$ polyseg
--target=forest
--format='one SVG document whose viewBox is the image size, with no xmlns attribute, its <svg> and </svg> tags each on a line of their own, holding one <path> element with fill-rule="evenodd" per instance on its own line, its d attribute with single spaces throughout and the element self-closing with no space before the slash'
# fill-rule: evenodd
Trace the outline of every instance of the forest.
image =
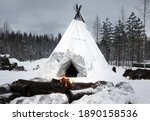
<svg viewBox="0 0 150 121">
<path fill-rule="evenodd" d="M 9 24 L 6 21 L 0 28 L 0 54 L 9 54 L 11 58 L 15 58 L 21 61 L 23 61 L 30 60 L 30 61 L 42 58 L 44 58 L 48 57 L 57 44 L 61 38 L 61 34 L 59 32 L 58 34 L 55 38 L 53 34 L 47 35 L 36 35 L 31 33 L 27 34 L 26 32 L 22 33 L 20 31 L 16 32 L 12 31 L 10 28 Z"/>
<path fill-rule="evenodd" d="M 122 18 L 117 21 L 115 25 L 113 25 L 109 18 L 105 18 L 107 19 L 101 23 L 99 18 L 97 15 L 94 24 L 94 36 L 99 48 L 102 52 L 106 59 L 109 64 L 120 66 L 124 66 L 124 65 L 128 66 L 132 66 L 135 63 L 141 63 L 147 60 L 150 60 L 150 47 L 149 49 L 150 43 L 150 39 L 146 34 L 144 24 L 141 19 L 142 18 L 137 17 L 134 12 L 132 12 L 125 22 L 123 15 Z"/>
<path fill-rule="evenodd" d="M 95 39 L 98 46 L 109 64 L 118 65 L 116 66 L 126 65 L 130 65 L 134 63 L 140 63 L 144 61 L 145 60 L 150 60 L 150 41 L 145 32 L 144 24 L 140 18 L 136 16 L 134 12 L 132 12 L 129 17 L 125 21 L 123 17 L 120 19 L 118 21 L 114 26 L 108 17 L 106 20 L 101 23 L 99 18 L 100 17 L 96 16 L 93 26 L 93 35 Z M 49 56 L 60 40 L 62 36 L 59 32 L 57 36 L 52 35 L 54 34 L 44 35 L 38 35 L 30 33 L 28 35 L 26 32 L 22 33 L 20 31 L 16 32 L 13 31 L 7 22 L 4 22 L 0 27 L 0 54 L 9 54 L 11 58 L 15 58 L 21 61 L 23 61 L 30 60 L 30 61 L 42 58 L 46 58 L 49 57 Z"/>
</svg>

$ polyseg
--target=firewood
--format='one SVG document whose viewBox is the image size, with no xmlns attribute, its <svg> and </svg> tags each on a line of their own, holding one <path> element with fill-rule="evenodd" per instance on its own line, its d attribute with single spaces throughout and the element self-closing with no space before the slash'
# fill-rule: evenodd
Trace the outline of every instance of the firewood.
<svg viewBox="0 0 150 121">
<path fill-rule="evenodd" d="M 85 92 L 83 91 L 82 93 L 82 91 L 75 94 L 71 93 L 73 92 L 69 90 L 66 90 L 65 93 L 68 99 L 68 103 L 72 103 L 72 102 L 81 98 L 85 95 L 90 95 L 94 93 L 91 92 Z"/>
<path fill-rule="evenodd" d="M 47 94 L 60 92 L 58 93 L 64 93 L 67 87 L 65 87 L 62 83 L 54 82 L 53 83 L 49 82 L 37 82 L 26 80 L 19 79 L 18 81 L 13 82 L 11 86 L 10 85 L 10 90 L 13 92 L 18 92 L 22 94 L 24 96 L 31 96 L 39 94 Z"/>
<path fill-rule="evenodd" d="M 0 95 L 0 103 L 8 103 L 12 100 L 18 97 L 25 96 L 23 97 L 28 97 L 36 95 L 45 94 L 57 93 L 61 93 L 66 94 L 69 103 L 74 102 L 72 101 L 77 100 L 79 99 L 85 95 L 90 95 L 94 93 L 91 91 L 86 91 L 86 89 L 90 88 L 94 89 L 101 85 L 107 85 L 108 83 L 104 81 L 99 81 L 95 83 L 83 83 L 77 82 L 79 83 L 74 82 L 72 83 L 68 82 L 68 78 L 66 83 L 66 80 L 62 80 L 52 79 L 52 81 L 48 82 L 41 82 L 41 78 L 40 80 L 39 78 L 40 82 L 36 81 L 20 79 L 16 81 L 9 85 L 10 89 L 8 90 L 9 89 L 0 88 L 1 90 L 0 94 L 7 93 L 7 92 L 12 93 L 12 94 L 8 96 Z M 78 93 L 72 93 L 76 91 Z"/>
</svg>

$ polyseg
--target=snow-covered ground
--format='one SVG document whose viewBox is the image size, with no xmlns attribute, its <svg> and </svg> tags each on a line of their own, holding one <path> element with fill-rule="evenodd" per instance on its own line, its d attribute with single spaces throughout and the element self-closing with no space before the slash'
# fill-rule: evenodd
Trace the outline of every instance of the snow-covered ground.
<svg viewBox="0 0 150 121">
<path fill-rule="evenodd" d="M 125 78 L 122 77 L 124 70 L 122 67 L 117 67 L 117 72 L 116 74 L 117 78 L 117 82 L 115 78 L 110 77 L 109 81 L 114 83 L 114 85 L 115 85 L 120 82 L 128 82 L 131 86 L 133 88 L 134 92 L 129 93 L 129 92 L 125 90 L 121 90 L 124 88 L 115 88 L 117 87 L 106 88 L 92 95 L 87 96 L 87 95 L 78 100 L 73 102 L 74 103 L 126 103 L 126 101 L 130 101 L 133 103 L 150 103 L 150 80 L 129 80 Z M 38 70 L 35 70 L 35 67 L 36 69 L 38 64 L 40 66 L 38 67 L 43 67 L 44 64 L 47 59 L 42 59 L 35 61 L 29 62 L 31 61 L 23 62 L 19 62 L 18 60 L 14 59 L 10 59 L 10 62 L 17 62 L 19 66 L 24 66 L 27 71 L 0 71 L 0 85 L 10 83 L 18 79 L 31 79 L 37 77 L 38 77 Z M 22 103 L 66 103 L 67 101 L 67 99 L 65 95 L 63 94 L 52 94 L 50 95 L 44 95 L 40 96 L 40 95 L 29 98 L 21 97 L 12 101 L 11 103 L 15 103 L 20 100 L 22 100 Z"/>
<path fill-rule="evenodd" d="M 28 61 L 24 62 L 19 62 L 18 60 L 14 59 L 10 59 L 10 63 L 17 62 L 18 66 L 24 66 L 26 71 L 1 71 L 0 69 L 0 86 L 1 84 L 10 83 L 16 80 L 21 79 L 31 79 L 35 77 L 37 77 L 37 72 L 35 68 L 37 68 L 37 65 L 42 66 L 43 64 L 44 62 L 45 64 L 46 59 L 42 59 L 35 61 L 30 61 L 32 62 Z"/>
</svg>

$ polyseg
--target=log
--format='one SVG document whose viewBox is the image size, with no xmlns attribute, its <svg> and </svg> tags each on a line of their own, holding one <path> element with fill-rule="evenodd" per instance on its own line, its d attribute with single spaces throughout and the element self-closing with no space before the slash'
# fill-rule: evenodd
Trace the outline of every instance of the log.
<svg viewBox="0 0 150 121">
<path fill-rule="evenodd" d="M 19 93 L 7 93 L 9 94 L 4 95 L 6 94 L 2 95 L 0 95 L 0 104 L 9 104 L 11 102 L 9 101 L 15 100 L 13 99 L 23 96 Z"/>
<path fill-rule="evenodd" d="M 91 95 L 95 93 L 92 92 L 86 92 L 82 91 L 84 92 L 78 92 L 80 93 L 73 94 L 72 91 L 68 90 L 66 90 L 65 93 L 68 99 L 68 103 L 72 103 L 72 102 L 81 98 L 85 95 Z"/>
<path fill-rule="evenodd" d="M 6 85 L 0 86 L 0 96 L 2 94 L 11 93 L 10 89 L 9 84 L 4 84 Z"/>
<path fill-rule="evenodd" d="M 26 80 L 20 79 L 17 81 L 13 82 L 10 86 L 10 88 L 11 92 L 15 92 L 20 93 L 24 96 L 31 96 L 39 94 L 43 94 L 58 93 L 65 93 L 66 90 L 78 90 L 87 88 L 91 87 L 95 85 L 94 83 L 72 83 L 72 85 L 66 87 L 64 83 L 62 83 L 58 80 L 54 79 L 50 82 L 37 82 Z"/>
<path fill-rule="evenodd" d="M 0 103 L 8 103 L 12 100 L 18 97 L 25 96 L 23 97 L 28 97 L 36 95 L 45 94 L 57 93 L 61 93 L 66 94 L 67 98 L 68 98 L 68 102 L 70 103 L 75 100 L 77 100 L 84 96 L 85 95 L 89 95 L 93 94 L 93 92 L 85 91 L 77 91 L 79 92 L 75 94 L 71 91 L 77 90 L 81 90 L 89 88 L 93 88 L 93 89 L 100 85 L 105 85 L 108 83 L 104 81 L 99 81 L 95 83 L 75 83 L 75 82 L 71 84 L 67 84 L 67 87 L 65 82 L 63 82 L 59 80 L 54 79 L 50 82 L 37 82 L 30 80 L 26 80 L 20 79 L 16 81 L 9 85 L 10 89 L 11 90 L 6 90 L 3 88 L 1 88 L 2 92 L 0 92 L 0 94 L 9 92 L 9 93 L 11 92 L 12 94 L 8 96 L 2 96 L 0 95 Z M 67 82 L 68 83 L 70 83 L 71 82 Z"/>
<path fill-rule="evenodd" d="M 54 82 L 36 82 L 27 80 L 19 79 L 19 80 L 12 83 L 12 85 L 10 85 L 10 88 L 11 92 L 21 93 L 24 96 L 29 96 L 27 97 L 40 94 L 45 94 L 56 93 L 60 92 L 58 93 L 64 93 L 66 89 L 69 89 L 62 84 L 64 83 Z"/>
</svg>

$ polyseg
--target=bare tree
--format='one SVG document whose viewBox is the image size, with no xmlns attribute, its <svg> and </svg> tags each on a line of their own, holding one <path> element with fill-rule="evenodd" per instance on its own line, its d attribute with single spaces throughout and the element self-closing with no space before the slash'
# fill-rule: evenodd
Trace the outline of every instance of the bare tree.
<svg viewBox="0 0 150 121">
<path fill-rule="evenodd" d="M 121 19 L 120 19 L 123 24 L 125 24 L 126 19 L 124 7 L 121 7 L 120 14 L 121 12 Z"/>
<path fill-rule="evenodd" d="M 142 7 L 136 7 L 136 8 L 139 12 L 141 15 L 143 19 L 144 30 L 145 34 L 143 44 L 143 55 L 144 69 L 145 67 L 145 44 L 147 39 L 146 32 L 146 24 L 148 20 L 150 17 L 150 0 L 141 0 L 142 3 Z"/>
<path fill-rule="evenodd" d="M 122 51 L 121 49 L 122 55 L 122 66 L 124 66 L 125 62 L 125 47 L 126 41 L 125 43 L 126 38 L 125 27 L 126 19 L 124 7 L 121 7 L 120 14 L 121 14 L 121 18 L 120 21 L 121 19 L 122 29 L 121 27 L 122 31 L 122 42 L 121 40 L 122 44 L 121 42 L 122 47 Z"/>
<path fill-rule="evenodd" d="M 2 34 L 3 30 L 2 28 L 1 21 L 0 22 L 0 34 Z"/>
<path fill-rule="evenodd" d="M 100 41 L 100 37 L 101 39 L 100 35 L 101 31 L 101 27 L 100 20 L 98 16 L 96 16 L 96 18 L 94 22 L 93 31 L 93 33 L 97 43 L 101 42 Z"/>
<path fill-rule="evenodd" d="M 2 29 L 3 27 L 3 31 L 5 34 L 10 32 L 11 29 L 8 23 L 9 22 L 4 22 L 3 25 Z"/>
</svg>

